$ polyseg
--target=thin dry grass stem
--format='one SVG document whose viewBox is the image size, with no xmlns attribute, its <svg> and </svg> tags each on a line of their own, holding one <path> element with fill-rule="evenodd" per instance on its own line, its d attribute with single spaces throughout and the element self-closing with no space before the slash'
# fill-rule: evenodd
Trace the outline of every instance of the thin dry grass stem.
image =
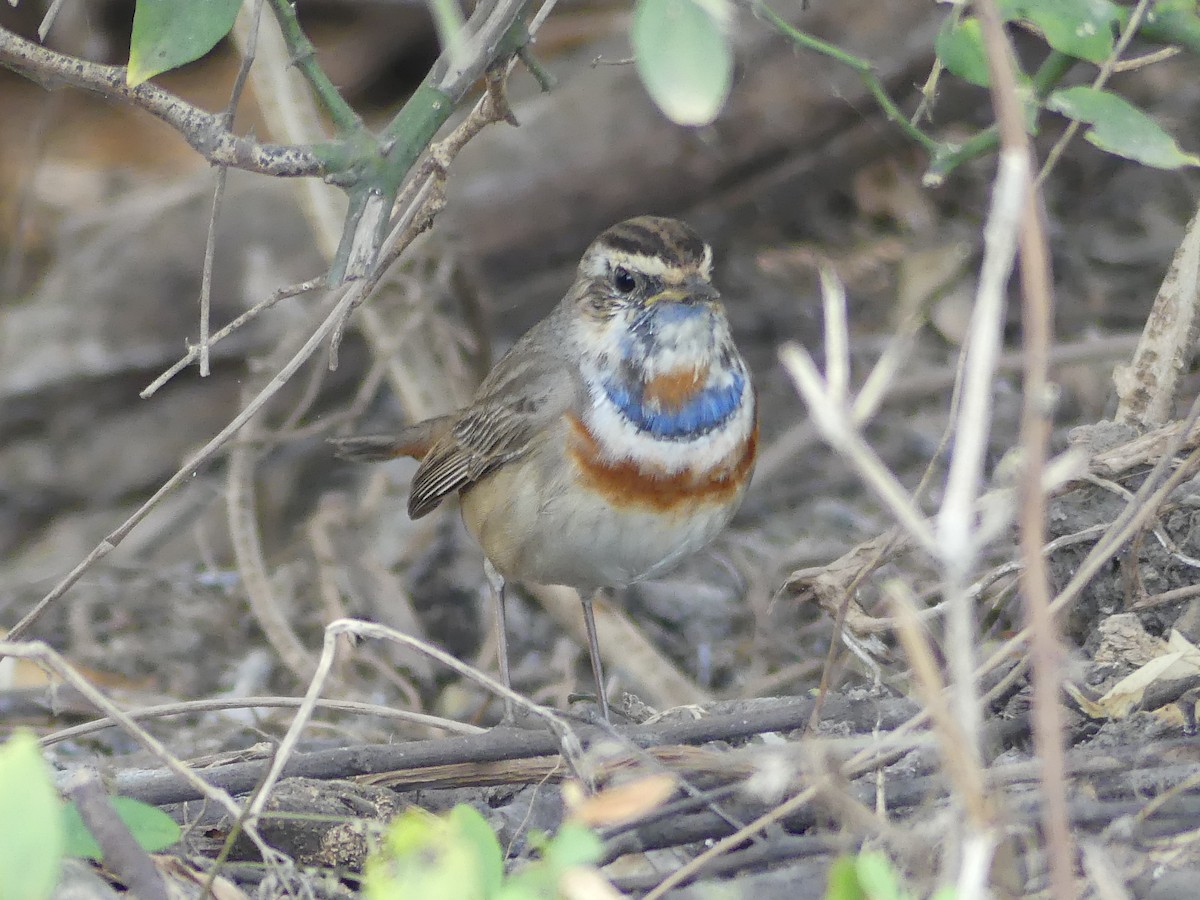
<svg viewBox="0 0 1200 900">
<path fill-rule="evenodd" d="M 1041 782 L 1043 797 L 1042 821 L 1046 842 L 1051 891 L 1056 900 L 1072 900 L 1076 895 L 1074 873 L 1076 857 L 1067 808 L 1063 712 L 1059 700 L 1061 680 L 1057 624 L 1050 611 L 1049 571 L 1042 549 L 1045 543 L 1046 495 L 1042 480 L 1049 451 L 1051 398 L 1048 377 L 1054 305 L 1050 264 L 1038 187 L 1031 179 L 1027 184 L 1019 242 L 1021 258 L 1022 340 L 1026 358 L 1020 437 L 1023 464 L 1018 489 L 1019 547 L 1025 566 L 1020 576 L 1029 628 L 1033 689 L 1032 714 L 1034 745 L 1043 764 Z M 1033 153 L 1017 88 L 1014 57 L 994 0 L 982 0 L 976 5 L 991 79 L 991 96 L 999 128 L 1002 156 L 1019 153 L 1031 167 Z"/>
<path fill-rule="evenodd" d="M 887 395 L 891 393 L 902 366 L 907 361 L 917 334 L 923 324 L 920 317 L 912 316 L 907 319 L 891 337 L 853 400 L 850 417 L 860 428 L 872 419 Z"/>
<path fill-rule="evenodd" d="M 658 900 L 675 887 L 700 871 L 709 861 L 729 852 L 769 826 L 784 819 L 813 800 L 819 791 L 814 787 L 809 787 L 749 823 L 734 833 L 718 841 L 669 875 L 652 890 L 645 894 L 642 900 Z"/>
<path fill-rule="evenodd" d="M 206 378 L 210 373 L 210 326 L 212 275 L 215 259 L 216 233 L 227 182 L 228 166 L 217 165 L 215 175 L 215 181 L 202 268 L 198 345 L 199 351 L 199 375 Z M 232 127 L 237 106 L 245 86 L 254 58 L 263 0 L 256 0 L 252 7 L 250 28 L 242 61 L 231 91 L 230 100 L 218 121 L 227 132 Z"/>
<path fill-rule="evenodd" d="M 1124 879 L 1118 871 L 1111 858 L 1111 847 L 1095 840 L 1081 841 L 1082 861 L 1084 871 L 1094 888 L 1097 900 L 1133 900 L 1132 895 L 1126 890 Z"/>
<path fill-rule="evenodd" d="M 984 252 L 977 293 L 962 361 L 961 393 L 953 426 L 955 436 L 943 501 L 937 517 L 938 557 L 942 568 L 943 596 L 946 607 L 946 652 L 952 687 L 952 700 L 964 743 L 962 750 L 980 766 L 982 719 L 975 676 L 978 634 L 975 608 L 966 589 L 988 531 L 976 521 L 983 487 L 983 467 L 991 428 L 994 376 L 1004 325 L 1005 290 L 1015 259 L 1019 220 L 1029 174 L 1028 161 L 1020 155 L 1001 152 L 992 198 L 992 204 L 984 231 Z M 965 800 L 977 830 L 986 827 L 973 798 Z"/>
<path fill-rule="evenodd" d="M 1174 785 L 1169 789 L 1162 792 L 1148 802 L 1134 817 L 1137 823 L 1143 823 L 1169 802 L 1180 795 L 1188 792 L 1200 786 L 1200 771 Z"/>
<path fill-rule="evenodd" d="M 416 650 L 543 720 L 559 738 L 564 757 L 571 765 L 582 758 L 582 747 L 564 720 L 551 710 L 536 704 L 453 656 L 425 642 L 378 624 L 351 619 L 339 619 L 326 626 L 322 652 L 304 698 L 276 753 L 268 772 L 246 809 L 246 822 L 255 823 L 260 818 L 271 793 L 281 776 L 311 718 L 330 673 L 342 635 L 391 641 Z"/>
<path fill-rule="evenodd" d="M 984 460 L 990 432 L 994 377 L 1004 326 L 1005 291 L 1015 260 L 1019 223 L 1029 171 L 1026 158 L 1010 153 L 1000 157 L 989 216 L 984 229 L 984 252 L 974 305 L 962 358 L 961 398 L 954 423 L 954 451 L 950 459 L 945 494 L 937 519 L 938 556 L 947 570 L 963 577 L 972 569 L 979 550 L 975 525 L 976 506 L 982 493 Z"/>
<path fill-rule="evenodd" d="M 215 711 L 266 708 L 296 708 L 303 702 L 302 698 L 276 696 L 252 696 L 235 698 L 217 698 L 134 708 L 124 711 L 132 721 L 142 721 L 181 715 L 192 715 Z M 418 713 L 387 706 L 356 701 L 319 699 L 316 708 L 332 711 L 379 717 L 465 735 L 485 733 L 486 729 L 476 726 L 422 713 Z M 56 731 L 38 740 L 42 747 L 96 733 L 118 725 L 113 719 L 107 717 Z"/>
<path fill-rule="evenodd" d="M 223 808 L 235 818 L 241 816 L 241 807 L 227 792 L 206 782 L 198 773 L 173 754 L 160 742 L 86 679 L 53 648 L 41 641 L 18 642 L 7 640 L 0 642 L 0 658 L 12 657 L 34 660 L 48 668 L 76 690 L 121 729 L 140 744 L 178 778 L 205 798 Z M 280 855 L 266 844 L 251 823 L 246 832 L 268 863 L 279 859 Z"/>
<path fill-rule="evenodd" d="M 1052 351 L 1051 362 L 1055 367 L 1114 361 L 1126 358 L 1137 346 L 1138 336 L 1134 334 L 1115 334 L 1056 345 Z M 754 489 L 769 481 L 794 460 L 797 454 L 815 441 L 815 433 L 811 424 L 805 421 L 792 426 L 763 448 L 754 474 Z M 931 366 L 908 373 L 898 373 L 891 383 L 885 385 L 887 394 L 894 399 L 921 397 L 955 387 L 958 377 L 957 366 Z M 997 373 L 1021 372 L 1024 362 L 1023 353 L 1019 350 L 1002 353 L 997 362 Z M 874 370 L 858 396 L 867 394 L 867 385 L 873 380 Z M 859 403 L 856 398 L 855 408 L 857 417 Z M 875 402 L 882 398 L 870 397 Z"/>
<path fill-rule="evenodd" d="M 1139 29 L 1151 5 L 1152 0 L 1138 0 L 1108 57 L 1090 86 L 1100 90 L 1114 72 L 1121 71 L 1119 61 L 1134 36 Z M 1048 153 L 1046 160 L 1036 178 L 1035 187 L 1040 189 L 1070 142 L 1078 132 L 1080 125 L 1079 120 L 1071 120 L 1063 133 Z M 1148 64 L 1143 57 L 1134 68 L 1141 67 Z"/>
<path fill-rule="evenodd" d="M 262 551 L 257 518 L 254 472 L 258 454 L 248 441 L 240 441 L 231 449 L 226 484 L 226 509 L 230 540 L 233 547 L 237 570 L 247 595 L 252 613 L 270 644 L 286 667 L 300 680 L 307 681 L 314 671 L 311 655 L 294 630 L 275 592 Z M 257 431 L 257 422 L 252 419 L 245 424 L 242 435 L 252 441 Z"/>
<path fill-rule="evenodd" d="M 345 518 L 345 511 L 322 498 L 317 510 L 308 518 L 304 529 L 316 570 L 316 580 L 317 593 L 321 600 L 321 621 L 331 621 L 347 618 L 349 614 L 342 599 L 342 592 L 338 585 L 339 559 L 330 531 L 333 521 Z M 335 677 L 340 681 L 345 675 L 345 659 L 340 666 L 336 663 Z M 349 650 L 352 645 L 352 638 L 345 637 L 343 650 Z M 405 699 L 411 703 L 412 698 L 410 694 Z"/>
<path fill-rule="evenodd" d="M 1147 595 L 1133 602 L 1129 607 L 1130 611 L 1141 611 L 1190 599 L 1200 595 L 1200 583 L 1186 586 L 1161 592 L 1157 594 Z"/>
<path fill-rule="evenodd" d="M 864 481 L 886 505 L 898 521 L 930 555 L 936 554 L 936 541 L 930 525 L 907 492 L 866 441 L 851 419 L 849 400 L 840 372 L 848 370 L 845 345 L 841 345 L 842 359 L 833 363 L 833 355 L 838 352 L 838 345 L 827 346 L 827 365 L 831 365 L 839 381 L 831 383 L 822 378 L 810 354 L 798 344 L 788 343 L 779 348 L 779 357 L 795 386 L 807 405 L 814 423 L 828 443 L 847 458 Z M 823 302 L 827 308 L 826 321 L 845 319 L 845 292 L 835 275 L 825 267 L 821 274 Z M 840 307 L 840 311 L 829 312 L 829 307 Z"/>
<path fill-rule="evenodd" d="M 1193 568 L 1200 568 L 1200 561 L 1180 550 L 1176 543 L 1171 539 L 1156 511 L 1155 520 L 1149 527 L 1161 547 L 1177 561 L 1186 566 Z M 1134 493 L 1123 486 L 1109 479 L 1088 473 L 1081 480 L 1121 497 L 1128 502 L 1134 498 Z"/>
<path fill-rule="evenodd" d="M 282 300 L 317 289 L 324 285 L 324 277 L 318 277 L 299 283 L 281 287 L 243 313 L 238 316 L 224 327 L 211 335 L 208 342 L 210 348 L 243 326 L 263 312 L 267 311 Z M 186 354 L 158 377 L 138 395 L 143 399 L 148 399 L 173 377 L 197 359 L 199 354 L 198 346 L 190 345 Z"/>
<path fill-rule="evenodd" d="M 1117 62 L 1113 68 L 1113 73 L 1122 73 L 1136 70 L 1168 60 L 1183 52 L 1180 47 L 1167 47 L 1131 59 Z"/>
<path fill-rule="evenodd" d="M 896 632 L 911 668 L 914 685 L 924 707 L 928 712 L 947 774 L 976 830 L 985 831 L 992 825 L 991 805 L 987 799 L 985 773 L 979 757 L 977 737 L 968 734 L 967 728 L 947 701 L 947 691 L 941 677 L 937 660 L 911 590 L 899 581 L 891 581 L 885 587 L 885 597 L 894 614 Z M 958 700 L 957 694 L 952 691 L 949 699 Z M 953 602 L 964 602 L 960 596 Z"/>
</svg>

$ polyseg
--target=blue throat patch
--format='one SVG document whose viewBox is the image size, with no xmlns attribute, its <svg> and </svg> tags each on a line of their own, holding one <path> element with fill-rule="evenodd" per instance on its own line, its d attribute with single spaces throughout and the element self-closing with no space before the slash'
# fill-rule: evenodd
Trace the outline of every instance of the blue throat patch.
<svg viewBox="0 0 1200 900">
<path fill-rule="evenodd" d="M 710 387 L 700 392 L 681 408 L 668 411 L 647 406 L 644 400 L 644 385 L 639 382 L 633 384 L 609 380 L 604 382 L 604 389 L 608 398 L 626 418 L 640 430 L 664 439 L 677 440 L 699 437 L 719 427 L 729 420 L 739 409 L 745 387 L 745 377 L 740 373 L 735 373 L 732 382 L 724 387 Z"/>
</svg>

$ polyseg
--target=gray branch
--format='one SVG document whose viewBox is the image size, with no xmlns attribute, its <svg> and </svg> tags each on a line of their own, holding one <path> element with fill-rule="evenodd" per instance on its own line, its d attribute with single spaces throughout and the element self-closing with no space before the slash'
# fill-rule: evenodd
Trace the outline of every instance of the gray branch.
<svg viewBox="0 0 1200 900">
<path fill-rule="evenodd" d="M 126 68 L 93 63 L 49 50 L 0 27 L 0 65 L 40 84 L 49 90 L 69 85 L 142 108 L 178 131 L 188 144 L 212 164 L 228 166 L 262 174 L 285 177 L 325 176 L 328 172 L 326 164 L 310 147 L 266 144 L 233 134 L 224 125 L 220 116 L 209 113 L 148 82 L 132 87 L 126 84 Z"/>
</svg>

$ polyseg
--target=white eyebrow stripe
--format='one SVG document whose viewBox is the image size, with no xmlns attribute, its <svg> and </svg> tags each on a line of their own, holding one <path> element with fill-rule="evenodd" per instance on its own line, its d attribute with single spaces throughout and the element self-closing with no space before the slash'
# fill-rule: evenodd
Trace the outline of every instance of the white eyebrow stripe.
<svg viewBox="0 0 1200 900">
<path fill-rule="evenodd" d="M 660 277 L 672 281 L 681 281 L 698 268 L 689 265 L 683 266 L 671 263 L 658 256 L 631 253 L 604 247 L 604 253 L 596 259 L 596 263 L 605 263 L 610 268 L 621 267 L 653 277 Z M 698 270 L 707 280 L 711 275 L 712 253 L 711 248 L 706 245 L 704 258 Z M 595 276 L 606 274 L 605 270 L 589 271 L 588 274 Z"/>
</svg>

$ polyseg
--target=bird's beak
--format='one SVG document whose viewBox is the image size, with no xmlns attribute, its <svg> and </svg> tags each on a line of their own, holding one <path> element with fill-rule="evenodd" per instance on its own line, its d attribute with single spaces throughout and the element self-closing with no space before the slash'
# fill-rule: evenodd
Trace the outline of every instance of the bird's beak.
<svg viewBox="0 0 1200 900">
<path fill-rule="evenodd" d="M 647 305 L 663 302 L 672 302 L 693 305 L 712 303 L 718 300 L 720 295 L 713 285 L 699 276 L 691 276 L 681 284 L 666 288 L 658 293 L 647 298 Z"/>
</svg>

